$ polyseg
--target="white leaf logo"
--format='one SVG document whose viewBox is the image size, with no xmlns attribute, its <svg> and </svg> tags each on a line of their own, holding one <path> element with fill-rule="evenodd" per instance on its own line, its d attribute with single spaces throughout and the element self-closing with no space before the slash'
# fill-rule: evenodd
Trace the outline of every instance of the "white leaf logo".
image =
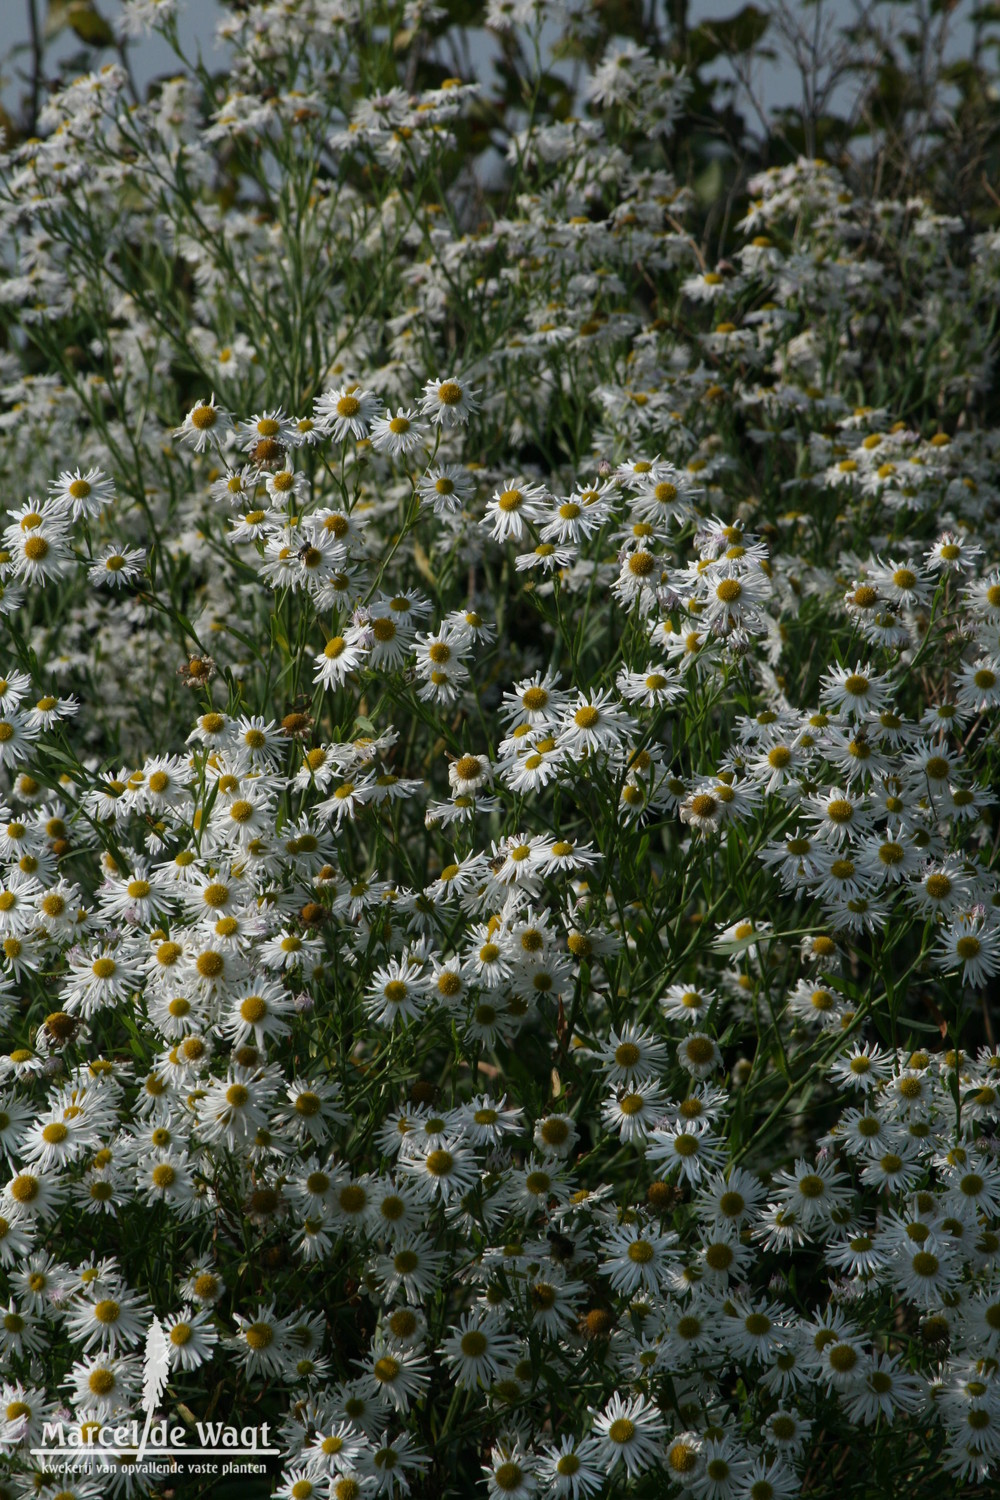
<svg viewBox="0 0 1000 1500">
<path fill-rule="evenodd" d="M 155 1410 L 166 1383 L 170 1367 L 170 1349 L 159 1319 L 154 1315 L 146 1337 L 144 1355 L 143 1406 L 145 1413 L 145 1423 L 136 1462 L 142 1459 Z"/>
</svg>

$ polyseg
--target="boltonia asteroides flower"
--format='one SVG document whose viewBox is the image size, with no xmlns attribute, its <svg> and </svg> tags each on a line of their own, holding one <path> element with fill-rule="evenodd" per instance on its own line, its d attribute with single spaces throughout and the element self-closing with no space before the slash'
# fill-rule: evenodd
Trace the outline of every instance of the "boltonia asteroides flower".
<svg viewBox="0 0 1000 1500">
<path fill-rule="evenodd" d="M 435 424 L 445 428 L 450 428 L 465 424 L 478 409 L 477 392 L 461 377 L 453 375 L 440 380 L 428 380 L 424 387 L 420 410 Z"/>
<path fill-rule="evenodd" d="M 616 1393 L 602 1411 L 593 1413 L 594 1421 L 595 1457 L 605 1464 L 608 1472 L 612 1473 L 621 1465 L 630 1479 L 653 1467 L 662 1456 L 665 1425 L 659 1412 L 641 1395 L 626 1401 Z"/>
<path fill-rule="evenodd" d="M 950 971 L 957 971 L 963 983 L 976 988 L 1000 970 L 1000 924 L 981 915 L 968 915 L 956 917 L 942 935 L 939 944 L 938 960 L 942 967 Z"/>
</svg>

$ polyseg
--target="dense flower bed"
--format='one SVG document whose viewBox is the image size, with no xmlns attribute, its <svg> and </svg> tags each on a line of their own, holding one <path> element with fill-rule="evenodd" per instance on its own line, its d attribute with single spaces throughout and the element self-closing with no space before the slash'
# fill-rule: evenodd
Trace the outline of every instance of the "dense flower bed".
<svg viewBox="0 0 1000 1500">
<path fill-rule="evenodd" d="M 989 1493 L 1000 1453 L 1000 1173 L 995 1150 L 1000 1068 L 990 1008 L 1000 961 L 995 798 L 1000 667 L 999 431 L 989 424 L 1000 236 L 910 201 L 862 197 L 831 164 L 802 160 L 757 175 L 727 259 L 705 259 L 697 197 L 657 156 L 686 100 L 686 76 L 639 44 L 609 41 L 569 113 L 538 86 L 503 142 L 507 188 L 490 191 L 468 146 L 490 111 L 471 74 L 416 89 L 392 16 L 325 0 L 292 0 L 234 12 L 227 86 L 190 62 L 137 105 L 117 63 L 75 80 L 43 104 L 39 138 L 11 145 L 2 161 L 2 445 L 0 1054 L 0 1442 L 10 1496 L 214 1493 L 208 1481 L 137 1477 L 134 1448 L 59 1476 L 33 1450 L 57 1419 L 88 1436 L 143 1414 L 143 1356 L 162 1329 L 170 1364 L 157 1411 L 272 1425 L 280 1497 L 676 1495 L 713 1499 Z M 488 21 L 538 65 L 542 10 L 490 0 Z M 173 27 L 172 3 L 131 0 L 128 24 Z"/>
</svg>

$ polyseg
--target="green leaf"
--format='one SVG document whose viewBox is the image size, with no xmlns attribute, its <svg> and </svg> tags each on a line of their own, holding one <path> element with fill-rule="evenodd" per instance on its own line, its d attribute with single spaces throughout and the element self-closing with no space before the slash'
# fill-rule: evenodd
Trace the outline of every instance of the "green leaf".
<svg viewBox="0 0 1000 1500">
<path fill-rule="evenodd" d="M 770 17 L 751 3 L 734 16 L 718 20 L 707 20 L 688 32 L 687 43 L 691 59 L 696 66 L 703 65 L 723 53 L 731 55 L 748 52 L 762 39 L 770 24 Z"/>
<path fill-rule="evenodd" d="M 713 158 L 692 185 L 700 203 L 705 207 L 709 207 L 721 197 L 725 189 L 725 176 L 722 162 L 717 158 Z"/>
<path fill-rule="evenodd" d="M 426 551 L 418 539 L 413 538 L 413 553 L 416 566 L 419 572 L 433 588 L 437 588 L 437 581 L 430 558 Z"/>
<path fill-rule="evenodd" d="M 44 29 L 46 39 L 52 38 L 65 28 L 72 30 L 81 40 L 92 46 L 101 47 L 113 45 L 114 35 L 108 23 L 97 10 L 92 0 L 49 0 Z"/>
</svg>

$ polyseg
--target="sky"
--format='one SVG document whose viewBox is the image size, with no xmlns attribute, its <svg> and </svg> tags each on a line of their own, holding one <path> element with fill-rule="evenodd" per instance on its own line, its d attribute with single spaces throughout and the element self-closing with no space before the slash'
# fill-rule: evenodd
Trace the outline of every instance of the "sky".
<svg viewBox="0 0 1000 1500">
<path fill-rule="evenodd" d="M 226 54 L 215 46 L 214 29 L 223 9 L 215 0 L 179 0 L 179 29 L 182 46 L 189 56 L 200 50 L 207 65 L 222 66 Z M 25 47 L 29 39 L 28 0 L 0 0 L 0 57 L 7 56 L 0 64 L 0 100 L 9 108 L 22 90 L 12 75 L 9 55 L 12 48 Z M 787 62 L 780 64 L 761 62 L 754 67 L 755 90 L 768 108 L 779 108 L 799 101 L 802 92 L 797 72 Z M 157 34 L 131 47 L 131 63 L 140 91 L 156 76 L 176 72 L 176 60 L 168 45 Z M 748 0 L 691 0 L 688 25 L 729 18 L 741 11 Z M 481 32 L 472 37 L 471 55 L 487 82 L 492 72 L 490 59 L 496 45 L 489 33 Z M 967 46 L 970 33 L 968 14 L 975 0 L 960 0 L 951 18 L 955 47 Z M 76 39 L 64 33 L 54 41 L 47 55 L 51 67 L 81 47 Z M 833 21 L 840 23 L 852 17 L 858 8 L 854 0 L 823 0 L 823 7 Z M 121 9 L 120 0 L 96 0 L 98 10 L 111 21 Z M 816 10 L 802 1 L 791 0 L 804 22 L 810 23 Z M 899 17 L 911 8 L 907 5 L 882 5 L 884 15 Z M 34 0 L 39 15 L 43 17 L 49 0 Z M 24 51 L 14 60 L 25 68 L 29 61 Z M 766 8 L 767 0 L 756 0 L 759 8 Z M 843 89 L 834 101 L 843 104 Z M 722 77 L 725 64 L 716 69 Z"/>
</svg>

